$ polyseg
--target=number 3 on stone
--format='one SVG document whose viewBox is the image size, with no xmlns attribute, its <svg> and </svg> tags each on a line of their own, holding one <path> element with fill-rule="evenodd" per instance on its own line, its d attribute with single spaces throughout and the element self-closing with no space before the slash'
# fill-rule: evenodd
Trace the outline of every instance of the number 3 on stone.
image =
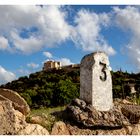
<svg viewBox="0 0 140 140">
<path fill-rule="evenodd" d="M 102 66 L 102 71 L 101 69 L 102 75 L 101 74 L 100 78 L 102 81 L 106 81 L 107 77 L 106 70 L 105 72 L 106 68 L 106 64 L 101 62 L 98 63 Z"/>
</svg>

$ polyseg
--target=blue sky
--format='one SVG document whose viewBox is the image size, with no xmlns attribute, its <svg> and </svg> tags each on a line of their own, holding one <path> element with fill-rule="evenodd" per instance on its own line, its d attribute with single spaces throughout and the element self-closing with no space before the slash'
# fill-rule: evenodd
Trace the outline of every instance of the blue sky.
<svg viewBox="0 0 140 140">
<path fill-rule="evenodd" d="M 0 9 L 0 29 L 0 84 L 16 79 L 20 76 L 28 75 L 33 72 L 40 71 L 43 66 L 43 62 L 49 59 L 54 60 L 61 61 L 62 65 L 68 65 L 74 63 L 79 63 L 83 56 L 89 53 L 100 50 L 100 51 L 104 51 L 108 54 L 110 61 L 110 65 L 114 71 L 119 70 L 120 68 L 124 71 L 133 72 L 140 72 L 140 26 L 140 11 L 139 6 L 124 6 L 114 5 L 110 6 L 106 5 L 79 5 L 57 6 L 2 6 L 1 4 Z"/>
</svg>

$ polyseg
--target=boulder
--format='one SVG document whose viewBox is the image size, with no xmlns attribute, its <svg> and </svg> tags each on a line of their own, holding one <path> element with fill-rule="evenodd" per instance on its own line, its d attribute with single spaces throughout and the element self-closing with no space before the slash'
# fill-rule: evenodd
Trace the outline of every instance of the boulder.
<svg viewBox="0 0 140 140">
<path fill-rule="evenodd" d="M 136 124 L 133 128 L 131 135 L 140 135 L 140 124 Z"/>
<path fill-rule="evenodd" d="M 121 129 L 107 130 L 98 130 L 96 131 L 96 135 L 127 135 L 127 132 L 125 128 L 121 128 Z"/>
<path fill-rule="evenodd" d="M 96 130 L 93 130 L 85 128 L 80 128 L 76 125 L 72 125 L 68 123 L 67 126 L 68 129 L 70 133 L 70 135 L 96 135 Z"/>
<path fill-rule="evenodd" d="M 48 130 L 38 124 L 28 124 L 24 127 L 26 128 L 24 128 L 19 131 L 18 131 L 17 135 L 49 135 L 49 132 L 47 131 Z"/>
<path fill-rule="evenodd" d="M 41 113 L 41 114 L 36 115 L 38 114 L 36 114 L 28 116 L 26 119 L 28 123 L 37 124 L 41 125 L 42 126 L 48 130 L 49 131 L 51 131 L 52 127 L 55 122 L 56 121 L 54 116 L 50 114 Z"/>
<path fill-rule="evenodd" d="M 30 124 L 25 121 L 25 115 L 24 115 L 20 112 L 19 111 L 14 109 L 12 105 L 12 102 L 11 101 L 3 100 L 5 101 L 0 101 L 0 135 L 48 135 L 49 133 L 46 129 L 38 124 Z"/>
<path fill-rule="evenodd" d="M 47 122 L 49 118 L 45 113 L 41 113 L 40 115 L 33 115 L 29 117 L 29 122 L 35 124 L 39 124 L 46 123 Z"/>
<path fill-rule="evenodd" d="M 24 128 L 26 124 L 27 124 L 25 120 L 26 118 L 22 113 L 17 110 L 14 110 L 15 116 L 15 131 L 17 132 Z"/>
<path fill-rule="evenodd" d="M 113 109 L 112 109 L 108 111 L 97 111 L 94 107 L 89 104 L 87 104 L 82 100 L 78 99 L 74 99 L 68 107 L 67 107 L 66 111 L 68 115 L 68 118 L 71 119 L 80 124 L 84 127 L 100 127 L 105 127 L 114 128 L 114 127 L 118 128 L 122 127 L 126 125 L 130 125 L 129 120 L 123 115 L 119 106 L 114 106 Z"/>
<path fill-rule="evenodd" d="M 25 120 L 25 116 L 21 113 L 19 111 L 15 110 L 14 109 L 12 105 L 12 102 L 6 101 L 0 101 L 0 135 L 15 135 L 17 131 L 18 131 L 23 128 L 26 123 Z"/>
<path fill-rule="evenodd" d="M 51 135 L 70 135 L 69 131 L 65 123 L 61 121 L 57 122 L 56 122 L 53 127 L 52 130 Z"/>
<path fill-rule="evenodd" d="M 74 125 L 68 124 L 67 123 L 67 127 L 71 135 L 128 135 L 128 133 L 126 129 L 125 128 L 117 129 L 93 129 L 87 128 L 79 127 L 73 124 Z"/>
<path fill-rule="evenodd" d="M 122 108 L 121 108 L 123 115 L 127 117 L 130 123 L 133 124 L 139 123 L 140 117 L 140 106 L 139 105 L 135 105 L 126 104 L 122 105 Z"/>
<path fill-rule="evenodd" d="M 131 104 L 131 105 L 135 103 L 129 101 L 125 99 L 124 99 L 120 102 L 123 104 Z"/>
<path fill-rule="evenodd" d="M 44 120 L 41 116 L 32 116 L 30 119 L 30 123 L 37 124 L 42 124 Z"/>
<path fill-rule="evenodd" d="M 17 92 L 7 89 L 0 88 L 0 101 L 7 100 L 7 101 L 11 101 L 14 108 L 16 110 L 20 111 L 22 114 L 27 115 L 30 111 L 30 109 L 27 103 Z"/>
<path fill-rule="evenodd" d="M 130 105 L 135 104 L 127 99 L 125 99 L 115 98 L 114 100 L 113 98 L 113 103 L 116 104 L 132 104 Z"/>
</svg>

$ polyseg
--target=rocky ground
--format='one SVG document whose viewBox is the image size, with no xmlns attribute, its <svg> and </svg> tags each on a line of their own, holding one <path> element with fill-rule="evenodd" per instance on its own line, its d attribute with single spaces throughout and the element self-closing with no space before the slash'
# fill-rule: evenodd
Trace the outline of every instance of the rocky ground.
<svg viewBox="0 0 140 140">
<path fill-rule="evenodd" d="M 96 111 L 93 107 L 82 100 L 78 99 L 74 99 L 68 107 L 63 111 L 58 111 L 51 114 L 51 117 L 45 114 L 30 116 L 29 113 L 29 108 L 20 97 L 17 97 L 18 100 L 22 100 L 23 102 L 18 102 L 12 98 L 9 99 L 5 98 L 1 95 L 2 97 L 0 100 L 0 135 L 140 135 L 140 106 L 134 104 L 126 100 L 115 99 L 114 103 L 114 107 L 108 112 L 104 112 Z M 19 109 L 20 106 L 22 106 L 22 109 Z"/>
<path fill-rule="evenodd" d="M 22 114 L 22 113 L 17 110 L 14 109 L 12 105 L 12 102 L 8 101 L 0 101 L 0 125 L 1 123 L 0 128 L 0 135 L 47 135 L 50 133 L 47 130 L 38 124 L 30 124 L 25 121 L 26 116 Z"/>
<path fill-rule="evenodd" d="M 94 108 L 87 104 L 83 101 L 79 99 L 74 99 L 71 104 L 67 107 L 66 111 L 69 119 L 73 120 L 72 123 L 67 122 L 66 125 L 71 135 L 140 135 L 140 113 L 139 115 L 140 106 L 133 104 L 133 103 L 126 100 L 123 100 L 117 99 L 114 101 L 114 105 L 113 109 L 108 112 L 104 112 L 96 111 Z"/>
</svg>

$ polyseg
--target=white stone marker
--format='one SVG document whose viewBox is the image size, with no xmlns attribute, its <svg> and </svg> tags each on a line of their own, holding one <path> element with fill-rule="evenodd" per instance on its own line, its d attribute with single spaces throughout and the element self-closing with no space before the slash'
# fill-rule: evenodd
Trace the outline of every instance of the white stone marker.
<svg viewBox="0 0 140 140">
<path fill-rule="evenodd" d="M 108 56 L 103 52 L 96 52 L 85 56 L 82 58 L 80 68 L 80 99 L 82 99 L 88 103 L 90 103 L 96 110 L 101 111 L 109 111 L 113 106 L 112 87 L 112 81 L 109 64 Z"/>
</svg>

